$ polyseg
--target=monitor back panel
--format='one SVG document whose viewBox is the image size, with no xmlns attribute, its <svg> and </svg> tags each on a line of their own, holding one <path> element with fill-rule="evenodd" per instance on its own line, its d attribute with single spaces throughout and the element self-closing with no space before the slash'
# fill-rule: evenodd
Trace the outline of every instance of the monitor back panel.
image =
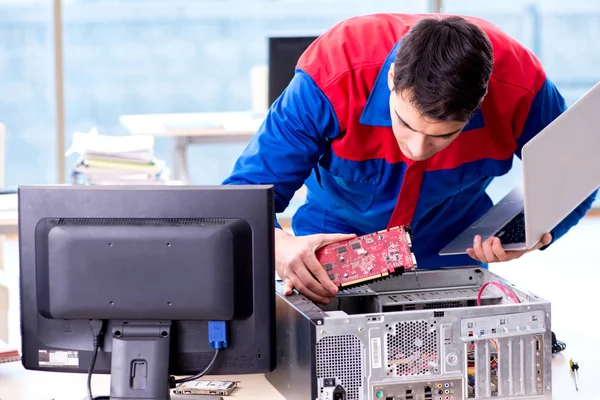
<svg viewBox="0 0 600 400">
<path fill-rule="evenodd" d="M 47 231 L 39 227 L 47 217 L 77 219 L 103 218 L 144 220 L 153 218 L 168 219 L 229 218 L 245 220 L 251 226 L 255 239 L 252 245 L 253 264 L 250 284 L 252 292 L 251 315 L 228 322 L 228 347 L 220 355 L 211 372 L 215 374 L 231 374 L 265 372 L 274 368 L 275 346 L 274 340 L 275 306 L 272 296 L 274 290 L 273 211 L 272 187 L 268 186 L 199 186 L 149 186 L 135 187 L 113 186 L 24 186 L 19 189 L 20 292 L 22 335 L 23 363 L 27 369 L 70 372 L 87 372 L 92 358 L 93 344 L 88 318 L 61 319 L 45 317 L 40 312 L 39 303 L 45 288 L 38 281 L 40 271 L 47 270 L 39 260 L 47 253 Z M 204 369 L 214 351 L 209 347 L 207 320 L 191 320 L 179 312 L 167 315 L 156 315 L 157 320 L 169 316 L 173 321 L 170 372 L 177 375 L 193 374 Z M 95 373 L 110 373 L 112 335 L 104 335 L 104 341 L 95 366 Z M 105 325 L 105 332 L 111 332 L 124 323 L 119 319 L 108 319 Z M 174 289 L 182 289 L 181 293 L 188 292 L 194 283 L 187 282 Z M 162 244 L 163 250 L 176 248 L 173 238 L 172 247 Z M 167 302 L 175 300 L 165 299 L 164 308 L 170 307 Z"/>
</svg>

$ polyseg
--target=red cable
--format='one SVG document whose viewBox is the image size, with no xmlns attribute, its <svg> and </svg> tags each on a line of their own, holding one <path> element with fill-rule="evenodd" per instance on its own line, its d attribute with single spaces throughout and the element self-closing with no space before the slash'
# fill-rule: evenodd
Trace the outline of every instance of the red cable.
<svg viewBox="0 0 600 400">
<path fill-rule="evenodd" d="M 481 297 L 484 290 L 488 285 L 492 285 L 497 287 L 503 291 L 512 301 L 516 303 L 520 303 L 520 301 L 516 295 L 511 291 L 503 285 L 498 282 L 485 282 L 481 287 L 478 292 L 477 297 L 477 306 L 481 306 Z"/>
</svg>

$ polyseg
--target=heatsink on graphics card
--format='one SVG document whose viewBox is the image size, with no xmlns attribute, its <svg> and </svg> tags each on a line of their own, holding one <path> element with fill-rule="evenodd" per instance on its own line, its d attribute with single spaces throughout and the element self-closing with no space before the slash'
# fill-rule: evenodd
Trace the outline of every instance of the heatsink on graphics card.
<svg viewBox="0 0 600 400">
<path fill-rule="evenodd" d="M 351 239 L 327 245 L 316 251 L 317 258 L 327 272 L 330 279 L 339 287 L 347 288 L 356 285 L 415 270 L 417 266 L 416 260 L 412 249 L 412 236 L 409 226 L 399 226 L 392 228 L 361 236 Z"/>
</svg>

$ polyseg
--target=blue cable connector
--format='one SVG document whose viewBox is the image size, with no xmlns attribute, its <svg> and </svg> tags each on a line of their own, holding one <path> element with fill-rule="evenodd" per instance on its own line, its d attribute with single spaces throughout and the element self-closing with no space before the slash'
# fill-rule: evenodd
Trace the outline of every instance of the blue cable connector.
<svg viewBox="0 0 600 400">
<path fill-rule="evenodd" d="M 208 334 L 209 344 L 211 348 L 220 349 L 228 347 L 227 338 L 227 329 L 225 321 L 208 321 Z"/>
</svg>

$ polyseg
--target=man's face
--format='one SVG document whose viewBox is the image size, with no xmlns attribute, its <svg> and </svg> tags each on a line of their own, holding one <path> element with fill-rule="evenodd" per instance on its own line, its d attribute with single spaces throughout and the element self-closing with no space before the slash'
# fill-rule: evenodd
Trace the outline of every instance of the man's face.
<svg viewBox="0 0 600 400">
<path fill-rule="evenodd" d="M 393 89 L 393 71 L 390 69 L 390 108 L 393 132 L 400 148 L 403 154 L 408 158 L 415 161 L 421 161 L 429 158 L 446 147 L 456 139 L 463 128 L 466 126 L 467 122 L 463 121 L 442 122 L 429 119 L 423 116 L 408 99 L 411 98 L 405 93 L 396 93 Z"/>
</svg>

